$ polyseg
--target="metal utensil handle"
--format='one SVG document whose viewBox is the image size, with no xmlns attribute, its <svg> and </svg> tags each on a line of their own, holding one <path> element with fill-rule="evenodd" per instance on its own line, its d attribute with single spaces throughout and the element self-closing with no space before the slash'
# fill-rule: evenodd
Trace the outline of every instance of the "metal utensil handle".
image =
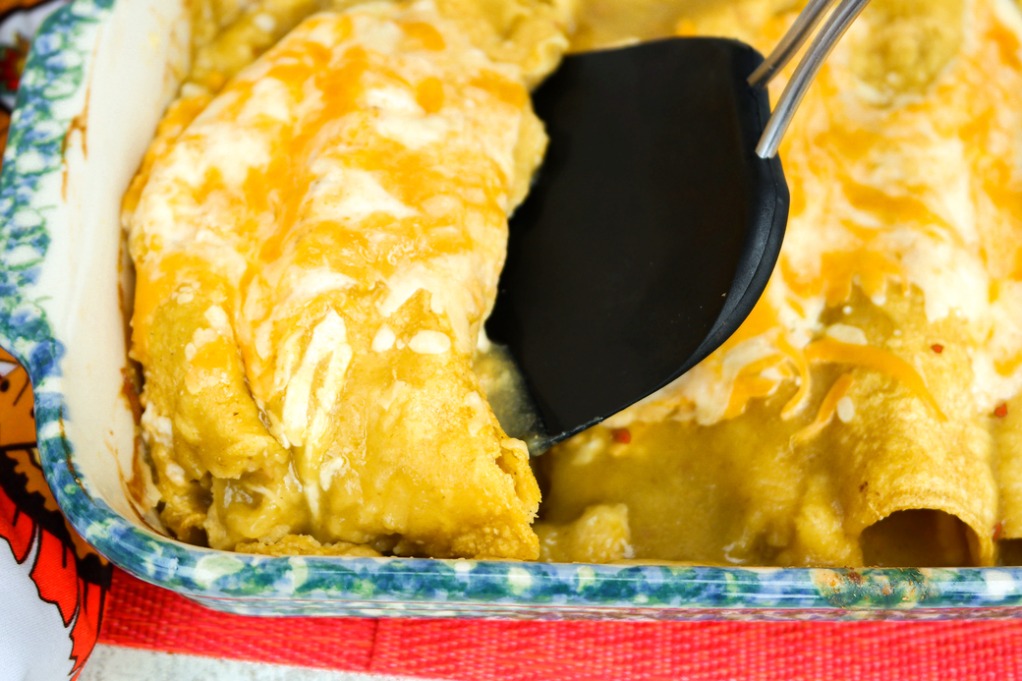
<svg viewBox="0 0 1022 681">
<path fill-rule="evenodd" d="M 748 79 L 749 84 L 753 87 L 765 87 L 776 75 L 794 56 L 810 36 L 812 32 L 837 0 L 811 0 L 804 9 L 800 12 L 795 21 L 782 38 L 780 42 Z"/>
<path fill-rule="evenodd" d="M 761 158 L 769 158 L 776 155 L 779 144 L 807 90 L 823 63 L 841 37 L 870 0 L 841 0 L 827 19 L 800 62 L 778 101 L 756 148 L 757 155 Z M 827 4 L 827 0 L 812 3 L 802 12 L 821 12 L 820 4 Z M 787 35 L 775 52 L 782 49 L 794 52 L 798 48 L 786 45 Z M 807 32 L 811 29 L 810 22 L 818 22 L 817 18 L 807 20 L 800 31 Z M 780 62 L 780 57 L 773 59 L 773 54 L 764 62 Z M 784 65 L 773 68 L 773 74 Z M 804 42 L 806 36 L 796 37 Z"/>
</svg>

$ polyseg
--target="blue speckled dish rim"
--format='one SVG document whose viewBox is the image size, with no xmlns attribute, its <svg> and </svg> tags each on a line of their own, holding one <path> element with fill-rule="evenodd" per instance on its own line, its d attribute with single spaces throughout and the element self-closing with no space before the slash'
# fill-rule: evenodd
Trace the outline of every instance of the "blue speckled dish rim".
<svg viewBox="0 0 1022 681">
<path fill-rule="evenodd" d="M 73 115 L 84 103 L 89 58 L 101 23 L 111 14 L 117 0 L 77 0 L 49 18 L 36 39 L 23 76 L 0 179 L 0 342 L 26 366 L 34 386 L 40 455 L 46 476 L 61 508 L 81 535 L 115 564 L 135 576 L 222 610 L 261 615 L 354 615 L 647 618 L 733 618 L 996 617 L 1022 614 L 1022 568 L 896 569 L 791 569 L 633 565 L 618 566 L 457 560 L 272 557 L 228 553 L 189 546 L 141 528 L 112 510 L 78 475 L 74 447 L 63 434 L 68 410 L 62 391 L 61 361 L 66 347 L 53 333 L 40 299 L 31 299 L 51 240 L 45 222 L 60 211 L 40 189 L 46 180 L 63 171 L 63 146 Z M 44 160 L 29 170 L 16 169 L 16 159 L 29 152 Z"/>
</svg>

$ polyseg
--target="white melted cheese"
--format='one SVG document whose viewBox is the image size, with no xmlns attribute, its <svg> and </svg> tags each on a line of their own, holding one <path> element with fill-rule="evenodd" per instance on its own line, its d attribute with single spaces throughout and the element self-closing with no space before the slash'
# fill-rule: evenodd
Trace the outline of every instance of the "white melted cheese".
<svg viewBox="0 0 1022 681">
<path fill-rule="evenodd" d="M 284 400 L 281 412 L 281 427 L 288 442 L 295 446 L 301 446 L 307 438 L 314 439 L 324 431 L 327 423 L 309 423 L 310 403 L 314 397 L 320 400 L 321 408 L 315 412 L 322 415 L 339 395 L 345 372 L 352 356 L 352 351 L 346 340 L 346 329 L 343 319 L 331 310 L 315 328 L 303 352 L 296 350 L 303 345 L 302 332 L 297 330 L 288 340 L 287 345 L 296 349 L 280 354 L 284 362 L 277 375 L 277 384 L 284 386 Z M 314 384 L 318 380 L 320 386 L 314 394 Z"/>
<path fill-rule="evenodd" d="M 452 344 L 449 336 L 439 331 L 420 331 L 414 335 L 408 343 L 408 347 L 413 351 L 419 354 L 435 355 L 449 352 Z"/>
</svg>

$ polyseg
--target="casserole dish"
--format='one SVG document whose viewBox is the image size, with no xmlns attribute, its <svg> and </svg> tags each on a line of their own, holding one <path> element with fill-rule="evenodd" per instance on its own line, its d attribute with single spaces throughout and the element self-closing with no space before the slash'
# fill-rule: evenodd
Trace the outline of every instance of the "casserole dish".
<svg viewBox="0 0 1022 681">
<path fill-rule="evenodd" d="M 34 385 L 40 455 L 45 473 L 61 508 L 81 535 L 116 565 L 142 579 L 218 609 L 254 615 L 362 616 L 583 617 L 638 619 L 743 618 L 875 618 L 1002 617 L 1022 612 L 1022 570 L 1015 568 L 818 569 L 732 568 L 672 565 L 600 565 L 388 558 L 276 557 L 231 553 L 186 545 L 151 530 L 135 510 L 127 491 L 138 441 L 135 408 L 127 382 L 125 302 L 131 285 L 118 218 L 122 198 L 160 117 L 187 68 L 189 31 L 184 0 L 76 0 L 49 19 L 36 40 L 24 74 L 0 181 L 0 342 L 26 366 Z"/>
</svg>

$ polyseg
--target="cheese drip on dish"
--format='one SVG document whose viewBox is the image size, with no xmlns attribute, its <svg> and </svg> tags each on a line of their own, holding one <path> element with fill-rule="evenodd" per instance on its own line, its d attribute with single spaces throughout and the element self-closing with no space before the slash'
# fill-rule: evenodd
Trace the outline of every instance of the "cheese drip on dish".
<svg viewBox="0 0 1022 681">
<path fill-rule="evenodd" d="M 539 542 L 530 527 L 540 498 L 524 444 L 503 434 L 472 373 L 472 354 L 493 300 L 504 255 L 508 214 L 521 199 L 546 143 L 540 124 L 531 111 L 524 68 L 492 58 L 429 1 L 406 4 L 378 3 L 313 15 L 234 77 L 216 97 L 185 97 L 168 117 L 125 206 L 137 276 L 132 353 L 146 368 L 144 429 L 162 498 L 161 519 L 179 537 L 220 548 L 259 551 L 533 558 Z"/>
</svg>

